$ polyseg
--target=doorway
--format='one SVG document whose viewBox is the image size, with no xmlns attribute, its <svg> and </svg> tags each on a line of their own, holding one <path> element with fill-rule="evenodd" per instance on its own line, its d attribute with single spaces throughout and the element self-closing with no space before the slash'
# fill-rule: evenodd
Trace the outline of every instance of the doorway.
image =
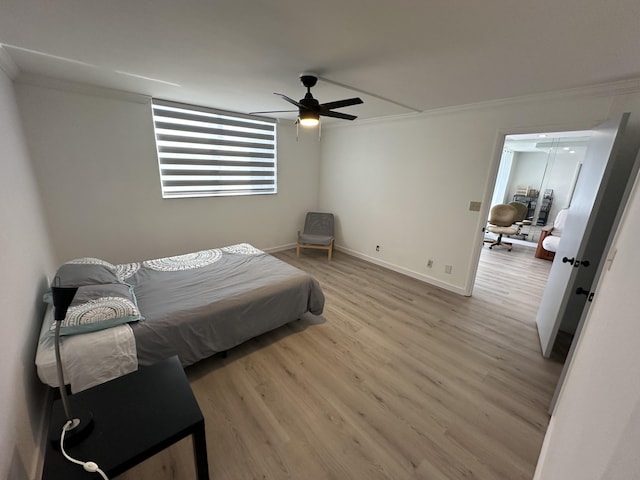
<svg viewBox="0 0 640 480">
<path fill-rule="evenodd" d="M 567 132 L 544 132 L 528 134 L 506 135 L 490 206 L 517 201 L 528 206 L 525 218 L 515 235 L 505 236 L 503 240 L 513 245 L 511 252 L 496 245 L 490 252 L 487 247 L 483 247 L 477 271 L 476 279 L 484 278 L 487 273 L 483 269 L 492 268 L 495 272 L 497 264 L 507 269 L 516 263 L 509 260 L 509 255 L 514 254 L 520 257 L 527 257 L 528 268 L 535 269 L 538 278 L 543 271 L 545 285 L 551 265 L 548 255 L 545 259 L 535 257 L 536 251 L 543 229 L 550 229 L 559 211 L 570 206 L 592 131 L 571 131 Z M 559 331 L 557 343 L 554 347 L 553 358 L 564 362 L 576 329 L 567 328 Z M 537 312 L 542 292 L 532 291 L 530 301 L 535 303 L 534 307 Z M 485 231 L 485 239 L 491 239 L 493 234 Z"/>
</svg>

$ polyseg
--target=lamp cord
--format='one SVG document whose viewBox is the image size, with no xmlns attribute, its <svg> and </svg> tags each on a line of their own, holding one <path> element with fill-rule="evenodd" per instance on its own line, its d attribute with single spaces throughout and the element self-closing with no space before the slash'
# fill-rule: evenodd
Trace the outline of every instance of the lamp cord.
<svg viewBox="0 0 640 480">
<path fill-rule="evenodd" d="M 90 461 L 86 462 L 80 461 L 69 456 L 66 452 L 64 448 L 64 444 L 65 434 L 68 428 L 72 425 L 72 421 L 67 421 L 63 427 L 61 435 L 60 444 L 61 451 L 64 457 L 69 461 L 83 467 L 85 471 L 92 473 L 97 473 L 105 480 L 109 480 L 107 476 L 99 467 L 95 462 Z"/>
</svg>

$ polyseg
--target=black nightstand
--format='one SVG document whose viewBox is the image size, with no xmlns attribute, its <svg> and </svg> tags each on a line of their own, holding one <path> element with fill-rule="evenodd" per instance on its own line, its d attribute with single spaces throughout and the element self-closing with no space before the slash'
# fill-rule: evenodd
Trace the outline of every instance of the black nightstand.
<svg viewBox="0 0 640 480">
<path fill-rule="evenodd" d="M 198 480 L 209 480 L 204 419 L 177 356 L 168 359 L 76 394 L 69 397 L 72 413 L 75 405 L 93 413 L 94 428 L 85 440 L 74 446 L 64 447 L 71 457 L 84 461 L 94 461 L 111 479 L 187 436 L 192 435 L 197 476 Z M 49 443 L 46 450 L 42 480 L 100 479 L 98 474 L 85 472 L 83 468 L 64 459 L 61 452 Z M 49 429 L 61 430 L 64 420 L 64 414 L 60 400 L 56 400 L 53 405 Z"/>
</svg>

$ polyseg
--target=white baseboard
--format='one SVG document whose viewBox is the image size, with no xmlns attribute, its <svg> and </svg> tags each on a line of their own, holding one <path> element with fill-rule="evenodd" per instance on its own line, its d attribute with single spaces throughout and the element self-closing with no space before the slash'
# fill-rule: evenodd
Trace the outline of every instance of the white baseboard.
<svg viewBox="0 0 640 480">
<path fill-rule="evenodd" d="M 335 246 L 334 248 L 339 251 L 391 270 L 408 276 L 451 292 L 464 296 L 468 296 L 464 289 L 455 285 L 454 285 L 406 268 L 369 256 L 348 248 L 340 246 Z"/>
<path fill-rule="evenodd" d="M 464 289 L 454 285 L 406 268 L 369 256 L 348 248 L 336 245 L 334 249 L 371 263 L 381 266 L 388 269 L 411 277 L 426 283 L 463 296 L 469 296 Z M 268 253 L 274 253 L 294 248 L 296 247 L 296 243 L 292 243 L 264 249 L 262 250 Z"/>
<path fill-rule="evenodd" d="M 291 249 L 296 247 L 296 243 L 290 243 L 292 244 L 287 244 L 279 246 L 262 249 L 264 252 L 269 253 L 274 253 L 282 251 Z"/>
</svg>

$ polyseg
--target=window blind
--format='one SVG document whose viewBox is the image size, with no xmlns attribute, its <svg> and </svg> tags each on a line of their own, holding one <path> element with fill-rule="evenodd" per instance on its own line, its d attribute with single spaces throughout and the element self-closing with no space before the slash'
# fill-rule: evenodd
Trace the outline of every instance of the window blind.
<svg viewBox="0 0 640 480">
<path fill-rule="evenodd" d="M 156 99 L 152 99 L 152 109 L 163 198 L 272 194 L 277 193 L 276 124 L 268 119 Z"/>
</svg>

